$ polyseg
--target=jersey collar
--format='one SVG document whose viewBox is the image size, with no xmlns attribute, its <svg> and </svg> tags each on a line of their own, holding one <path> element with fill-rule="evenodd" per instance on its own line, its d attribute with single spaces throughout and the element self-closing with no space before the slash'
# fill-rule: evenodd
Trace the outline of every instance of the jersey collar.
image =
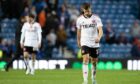
<svg viewBox="0 0 140 84">
<path fill-rule="evenodd" d="M 93 15 L 92 14 L 89 16 L 85 16 L 83 13 L 84 18 L 89 18 Z"/>
</svg>

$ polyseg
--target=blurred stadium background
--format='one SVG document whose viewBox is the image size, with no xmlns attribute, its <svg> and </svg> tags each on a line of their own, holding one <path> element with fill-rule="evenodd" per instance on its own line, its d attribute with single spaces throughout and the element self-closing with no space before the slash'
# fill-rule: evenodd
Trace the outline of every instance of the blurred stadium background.
<svg viewBox="0 0 140 84">
<path fill-rule="evenodd" d="M 120 70 L 124 69 L 133 70 L 140 70 L 140 13 L 140 0 L 0 0 L 0 69 L 3 69 L 5 65 L 11 58 L 15 56 L 16 50 L 16 42 L 17 40 L 16 35 L 20 36 L 20 32 L 21 26 L 19 26 L 21 23 L 20 18 L 26 16 L 30 12 L 36 15 L 36 20 L 42 25 L 43 35 L 42 46 L 37 56 L 36 69 L 63 69 L 67 68 L 80 69 L 82 64 L 81 56 L 80 51 L 77 45 L 76 40 L 76 33 L 75 22 L 78 16 L 81 14 L 80 9 L 80 5 L 85 2 L 91 3 L 93 12 L 101 17 L 103 24 L 104 35 L 101 41 L 101 49 L 99 58 L 100 58 L 97 68 L 99 70 Z M 10 66 L 16 69 L 21 69 L 25 68 L 22 61 L 22 53 L 21 55 L 21 59 L 14 61 L 13 66 Z"/>
</svg>

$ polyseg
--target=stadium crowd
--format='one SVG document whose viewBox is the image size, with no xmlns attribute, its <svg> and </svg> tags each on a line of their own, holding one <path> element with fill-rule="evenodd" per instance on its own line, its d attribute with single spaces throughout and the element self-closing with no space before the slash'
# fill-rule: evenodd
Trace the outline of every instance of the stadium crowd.
<svg viewBox="0 0 140 84">
<path fill-rule="evenodd" d="M 36 17 L 36 19 L 40 24 L 42 28 L 43 32 L 42 34 L 43 38 L 42 44 L 43 43 L 42 47 L 39 53 L 38 54 L 38 58 L 68 58 L 68 57 L 72 58 L 76 58 L 78 50 L 77 44 L 76 41 L 76 30 L 75 25 L 77 17 L 81 14 L 80 9 L 80 7 L 75 7 L 77 6 L 73 4 L 69 4 L 67 1 L 59 0 L 1 0 L 0 3 L 0 22 L 1 20 L 0 33 L 2 30 L 2 24 L 6 17 L 8 21 L 12 20 L 14 17 L 16 23 L 18 23 L 13 27 L 16 27 L 16 35 L 20 35 L 21 26 L 18 25 L 21 24 L 20 19 L 21 17 L 25 17 L 30 13 L 34 14 Z M 131 27 L 129 32 L 129 36 L 125 34 L 124 30 L 118 34 L 115 30 L 114 25 L 114 23 L 110 20 L 106 20 L 106 23 L 103 28 L 104 30 L 104 36 L 101 41 L 102 46 L 103 45 L 129 45 L 127 44 L 132 45 L 130 53 L 131 53 L 131 56 L 138 57 L 140 57 L 140 27 L 138 18 L 137 18 L 132 22 Z M 6 56 L 10 56 L 9 57 L 13 56 L 16 51 L 16 45 L 15 41 L 19 39 L 9 37 L 9 39 L 5 38 L 1 34 L 0 41 L 0 48 L 3 52 L 5 57 Z M 120 0 L 115 0 L 113 1 L 117 1 L 118 4 Z M 97 0 L 93 0 L 93 2 L 97 2 Z M 63 1 L 62 5 L 59 1 Z M 109 3 L 115 3 L 108 0 L 106 0 L 111 2 Z"/>
</svg>

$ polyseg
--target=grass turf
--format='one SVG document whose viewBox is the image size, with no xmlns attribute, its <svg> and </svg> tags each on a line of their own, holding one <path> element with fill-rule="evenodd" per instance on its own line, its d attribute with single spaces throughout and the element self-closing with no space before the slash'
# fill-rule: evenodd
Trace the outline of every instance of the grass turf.
<svg viewBox="0 0 140 84">
<path fill-rule="evenodd" d="M 0 84 L 82 84 L 82 72 L 81 70 L 67 69 L 65 70 L 36 70 L 36 71 L 35 75 L 25 75 L 25 71 L 23 70 L 11 70 L 8 72 L 6 72 L 0 71 Z M 140 84 L 140 71 L 131 71 L 123 70 L 117 71 L 113 70 L 109 71 L 98 70 L 97 73 L 97 80 L 98 84 Z M 89 83 L 87 84 L 91 84 L 90 75 L 89 78 Z"/>
</svg>

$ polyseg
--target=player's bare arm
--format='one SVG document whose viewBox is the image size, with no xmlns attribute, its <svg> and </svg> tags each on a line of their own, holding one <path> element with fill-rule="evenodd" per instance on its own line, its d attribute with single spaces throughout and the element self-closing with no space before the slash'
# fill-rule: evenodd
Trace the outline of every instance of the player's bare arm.
<svg viewBox="0 0 140 84">
<path fill-rule="evenodd" d="M 24 45 L 23 40 L 24 42 L 24 35 L 25 37 L 24 32 L 22 32 L 20 41 L 20 45 L 23 50 Z"/>
<path fill-rule="evenodd" d="M 103 31 L 101 25 L 98 29 L 98 36 L 95 41 L 97 43 L 99 43 L 100 40 L 103 35 Z"/>
<path fill-rule="evenodd" d="M 79 28 L 77 28 L 77 43 L 79 48 L 81 48 L 80 40 L 81 36 L 81 29 Z"/>
<path fill-rule="evenodd" d="M 41 40 L 42 38 L 41 33 L 38 33 L 39 41 L 38 48 L 42 47 L 41 46 Z"/>
<path fill-rule="evenodd" d="M 38 24 L 38 33 L 37 31 L 38 37 L 38 48 L 42 47 L 41 46 L 42 36 L 42 32 L 40 24 Z"/>
</svg>

